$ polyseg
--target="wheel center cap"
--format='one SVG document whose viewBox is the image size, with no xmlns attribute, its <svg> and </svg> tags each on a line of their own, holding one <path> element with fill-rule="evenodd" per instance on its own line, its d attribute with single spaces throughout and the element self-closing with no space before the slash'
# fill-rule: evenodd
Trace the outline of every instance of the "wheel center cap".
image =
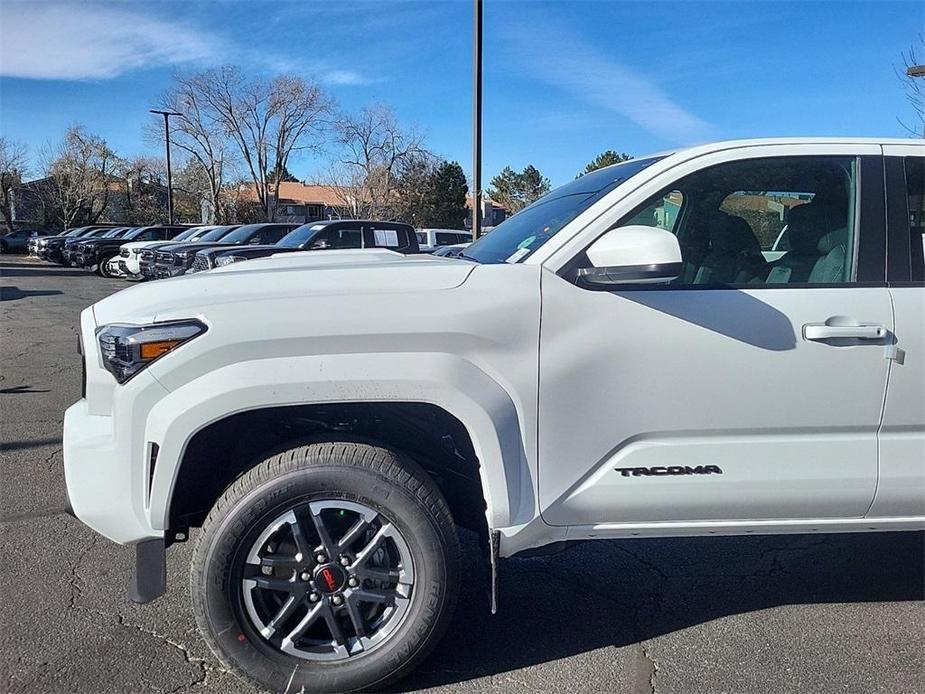
<svg viewBox="0 0 925 694">
<path fill-rule="evenodd" d="M 322 593 L 329 594 L 340 591 L 346 583 L 347 576 L 345 571 L 338 564 L 329 563 L 317 567 L 314 573 L 314 582 L 317 589 Z"/>
</svg>

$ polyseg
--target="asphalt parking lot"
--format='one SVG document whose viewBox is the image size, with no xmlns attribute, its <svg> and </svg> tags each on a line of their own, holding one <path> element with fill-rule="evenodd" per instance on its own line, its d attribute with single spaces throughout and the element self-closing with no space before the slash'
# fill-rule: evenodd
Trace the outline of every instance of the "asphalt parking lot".
<svg viewBox="0 0 925 694">
<path fill-rule="evenodd" d="M 643 540 L 589 543 L 550 557 L 507 560 L 502 565 L 499 615 L 487 613 L 487 576 L 468 548 L 466 577 L 458 611 L 445 640 L 417 672 L 398 686 L 401 691 L 482 692 L 488 691 L 565 692 L 925 692 L 925 537 L 922 533 L 853 535 Z M 149 606 L 132 605 L 124 596 L 133 554 L 126 548 L 113 545 L 63 513 L 65 500 L 60 431 L 64 409 L 79 397 L 80 373 L 75 334 L 80 310 L 126 284 L 23 258 L 0 259 L 0 414 L 2 448 L 0 468 L 0 692 L 249 692 L 218 664 L 198 637 L 188 605 L 187 570 L 191 546 L 178 544 L 168 552 L 168 594 Z"/>
</svg>

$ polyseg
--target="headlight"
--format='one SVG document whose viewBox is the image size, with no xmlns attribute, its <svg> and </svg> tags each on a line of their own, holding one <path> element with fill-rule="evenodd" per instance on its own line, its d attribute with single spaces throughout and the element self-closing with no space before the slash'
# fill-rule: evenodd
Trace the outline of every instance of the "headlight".
<svg viewBox="0 0 925 694">
<path fill-rule="evenodd" d="M 189 340 L 193 339 L 208 330 L 204 324 L 195 319 L 138 326 L 134 325 L 114 324 L 101 327 L 96 332 L 100 348 L 103 365 L 116 379 L 119 383 L 124 383 L 152 362 Z"/>
<path fill-rule="evenodd" d="M 229 265 L 234 263 L 240 261 L 246 260 L 247 258 L 243 256 L 233 255 L 225 255 L 217 258 L 215 262 L 216 267 L 221 267 Z"/>
</svg>

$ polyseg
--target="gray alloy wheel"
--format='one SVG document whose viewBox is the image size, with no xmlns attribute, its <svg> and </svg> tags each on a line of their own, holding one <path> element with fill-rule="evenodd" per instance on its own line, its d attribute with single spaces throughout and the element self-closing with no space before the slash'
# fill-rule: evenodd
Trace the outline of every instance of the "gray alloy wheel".
<svg viewBox="0 0 925 694">
<path fill-rule="evenodd" d="M 216 501 L 197 540 L 191 571 L 193 611 L 206 643 L 227 669 L 263 690 L 319 692 L 378 690 L 413 669 L 439 640 L 454 610 L 459 580 L 457 532 L 445 499 L 433 480 L 415 462 L 395 452 L 364 443 L 324 441 L 294 447 L 271 456 L 236 479 Z"/>
<path fill-rule="evenodd" d="M 309 502 L 285 513 L 271 522 L 253 543 L 247 555 L 242 587 L 247 614 L 253 625 L 270 644 L 291 655 L 308 660 L 339 660 L 372 651 L 399 627 L 407 614 L 414 582 L 414 569 L 408 545 L 397 528 L 381 514 L 361 504 L 343 500 L 321 500 Z"/>
</svg>

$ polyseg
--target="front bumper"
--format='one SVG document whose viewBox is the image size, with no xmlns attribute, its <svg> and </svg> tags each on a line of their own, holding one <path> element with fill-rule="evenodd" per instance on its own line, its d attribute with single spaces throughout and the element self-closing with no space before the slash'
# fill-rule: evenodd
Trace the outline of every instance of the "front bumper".
<svg viewBox="0 0 925 694">
<path fill-rule="evenodd" d="M 132 280 L 143 280 L 144 276 L 138 273 L 132 272 L 125 259 L 120 258 L 116 262 L 120 274 L 126 278 Z"/>
<path fill-rule="evenodd" d="M 97 532 L 120 544 L 128 544 L 148 539 L 163 538 L 163 532 L 154 529 L 139 503 L 138 490 L 147 488 L 144 480 L 139 480 L 125 443 L 116 435 L 114 417 L 89 414 L 87 399 L 81 399 L 65 411 L 63 434 L 63 449 L 65 476 L 69 501 L 76 517 Z"/>
</svg>

